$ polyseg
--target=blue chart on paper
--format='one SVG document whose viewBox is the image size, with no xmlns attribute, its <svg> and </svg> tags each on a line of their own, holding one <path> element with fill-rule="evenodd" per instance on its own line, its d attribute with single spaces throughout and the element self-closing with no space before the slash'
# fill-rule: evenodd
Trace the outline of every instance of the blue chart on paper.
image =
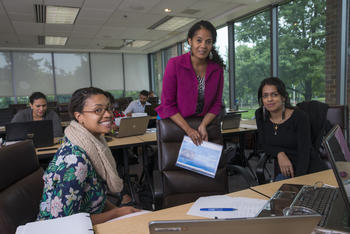
<svg viewBox="0 0 350 234">
<path fill-rule="evenodd" d="M 220 159 L 222 147 L 219 145 L 215 146 L 212 148 L 206 147 L 204 143 L 200 146 L 195 146 L 191 140 L 187 142 L 184 138 L 179 154 L 176 164 L 178 166 L 214 178 L 216 173 L 217 167 Z"/>
</svg>

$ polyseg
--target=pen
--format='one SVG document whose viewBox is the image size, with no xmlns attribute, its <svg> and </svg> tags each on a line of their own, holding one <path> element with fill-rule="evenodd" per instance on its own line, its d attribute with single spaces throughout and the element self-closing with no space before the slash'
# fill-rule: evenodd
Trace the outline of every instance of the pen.
<svg viewBox="0 0 350 234">
<path fill-rule="evenodd" d="M 234 211 L 238 209 L 235 208 L 200 208 L 200 211 Z"/>
</svg>

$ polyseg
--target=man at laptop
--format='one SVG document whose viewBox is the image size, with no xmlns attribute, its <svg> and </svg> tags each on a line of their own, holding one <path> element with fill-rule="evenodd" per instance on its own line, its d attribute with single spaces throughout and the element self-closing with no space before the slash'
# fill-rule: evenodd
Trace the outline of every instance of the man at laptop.
<svg viewBox="0 0 350 234">
<path fill-rule="evenodd" d="M 149 95 L 148 91 L 144 90 L 142 90 L 139 95 L 139 99 L 135 100 L 131 102 L 130 103 L 124 112 L 125 112 L 126 115 L 131 116 L 132 113 L 144 113 L 145 111 L 145 106 L 147 105 L 151 105 L 148 101 L 147 103 L 148 95 Z"/>
<path fill-rule="evenodd" d="M 47 107 L 47 99 L 45 95 L 43 93 L 39 92 L 33 92 L 29 98 L 30 104 L 30 108 L 25 109 L 18 111 L 11 121 L 12 123 L 17 122 L 35 121 L 44 120 L 52 120 L 54 137 L 59 137 L 63 136 L 63 133 L 60 119 L 57 113 L 53 111 L 49 110 L 48 112 Z"/>
</svg>

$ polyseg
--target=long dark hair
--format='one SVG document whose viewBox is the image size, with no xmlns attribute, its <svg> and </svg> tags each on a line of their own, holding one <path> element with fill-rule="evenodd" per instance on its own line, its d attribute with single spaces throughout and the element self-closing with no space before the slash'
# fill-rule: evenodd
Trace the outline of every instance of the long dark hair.
<svg viewBox="0 0 350 234">
<path fill-rule="evenodd" d="M 216 50 L 215 46 L 214 46 L 216 42 L 217 36 L 216 28 L 208 21 L 203 20 L 196 23 L 192 26 L 188 32 L 187 39 L 192 39 L 196 32 L 202 28 L 208 29 L 207 30 L 211 33 L 213 41 L 213 45 L 211 51 L 211 52 L 213 56 L 211 60 L 219 65 L 224 68 L 226 67 L 226 66 L 223 61 L 223 60 Z"/>
<path fill-rule="evenodd" d="M 109 98 L 108 94 L 106 94 L 106 92 L 101 89 L 93 87 L 85 87 L 87 88 L 82 88 L 75 91 L 72 96 L 70 100 L 69 107 L 69 113 L 72 118 L 77 121 L 77 120 L 74 115 L 75 111 L 76 112 L 82 113 L 86 100 L 93 95 L 102 94 Z"/>
</svg>

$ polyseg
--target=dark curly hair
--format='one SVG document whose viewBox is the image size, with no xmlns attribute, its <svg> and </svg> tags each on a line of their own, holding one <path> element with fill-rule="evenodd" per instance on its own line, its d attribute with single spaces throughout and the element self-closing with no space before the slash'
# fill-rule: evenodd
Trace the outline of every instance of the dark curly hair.
<svg viewBox="0 0 350 234">
<path fill-rule="evenodd" d="M 101 89 L 93 87 L 85 87 L 87 88 L 82 88 L 75 91 L 72 96 L 70 100 L 69 107 L 69 113 L 71 117 L 72 118 L 77 121 L 77 120 L 74 115 L 75 111 L 76 112 L 82 113 L 86 100 L 93 95 L 104 94 L 108 99 L 109 97 L 107 93 Z"/>
<path fill-rule="evenodd" d="M 47 102 L 47 99 L 45 95 L 43 93 L 39 92 L 35 92 L 31 94 L 29 98 L 30 103 L 33 104 L 35 100 L 40 99 L 45 99 Z"/>
<path fill-rule="evenodd" d="M 203 20 L 196 23 L 190 28 L 188 32 L 187 39 L 192 39 L 196 32 L 201 29 L 203 28 L 207 29 L 211 33 L 213 41 L 213 45 L 211 51 L 213 56 L 211 60 L 218 64 L 219 65 L 224 68 L 226 67 L 223 60 L 216 50 L 215 46 L 214 46 L 216 42 L 217 36 L 216 28 L 208 21 Z"/>
</svg>

